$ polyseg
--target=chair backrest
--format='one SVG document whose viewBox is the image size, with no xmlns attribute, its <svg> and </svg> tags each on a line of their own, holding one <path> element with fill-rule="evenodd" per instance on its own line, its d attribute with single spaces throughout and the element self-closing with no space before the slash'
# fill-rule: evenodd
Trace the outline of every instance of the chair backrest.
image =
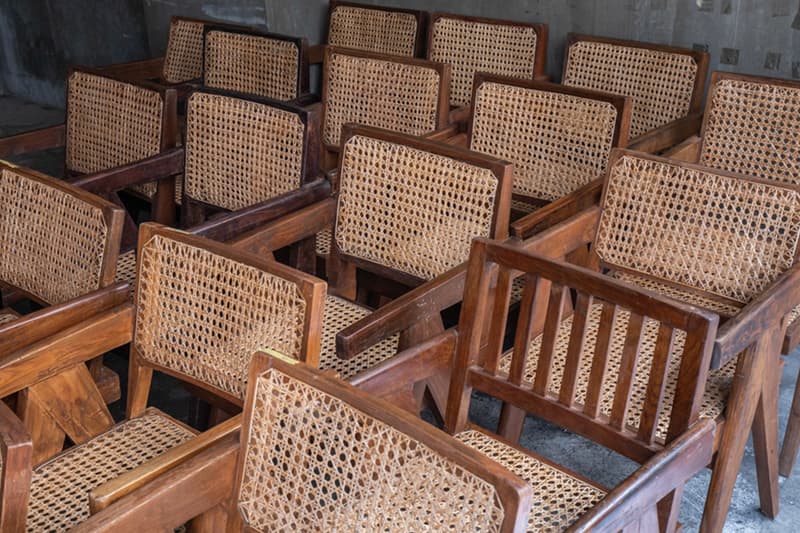
<svg viewBox="0 0 800 533">
<path fill-rule="evenodd" d="M 479 72 L 529 80 L 544 73 L 547 44 L 547 25 L 464 16 L 444 13 L 434 13 L 431 17 L 428 34 L 427 59 L 451 65 L 452 77 L 449 102 L 451 106 L 459 107 L 469 105 L 472 93 L 474 75 Z"/>
<path fill-rule="evenodd" d="M 131 355 L 140 364 L 150 366 L 196 384 L 235 403 L 243 404 L 248 367 L 252 353 L 260 349 L 270 348 L 302 361 L 316 364 L 320 348 L 320 328 L 326 284 L 322 281 L 275 262 L 264 261 L 220 243 L 150 224 L 143 224 L 140 229 L 137 258 L 136 313 Z"/>
<path fill-rule="evenodd" d="M 447 123 L 449 110 L 447 102 L 450 80 L 450 68 L 444 64 L 341 48 L 326 47 L 323 72 L 322 102 L 324 110 L 322 139 L 326 146 L 332 149 L 339 148 L 342 126 L 348 123 L 354 123 L 377 127 L 413 135 L 422 135 L 442 127 Z"/>
<path fill-rule="evenodd" d="M 800 189 L 796 186 L 766 181 L 633 152 L 614 151 L 602 201 L 602 210 L 593 249 L 606 266 L 622 269 L 682 286 L 686 286 L 740 303 L 747 303 L 795 262 L 800 234 Z"/>
<path fill-rule="evenodd" d="M 351 48 L 385 54 L 413 57 L 419 56 L 423 45 L 426 14 L 422 11 L 331 0 L 329 7 L 326 44 L 341 47 Z"/>
<path fill-rule="evenodd" d="M 319 170 L 319 129 L 317 115 L 307 110 L 275 101 L 240 97 L 230 94 L 206 90 L 195 92 L 188 98 L 187 111 L 185 149 L 184 190 L 186 196 L 206 204 L 230 210 L 238 210 L 295 189 L 317 177 Z"/>
<path fill-rule="evenodd" d="M 124 210 L 96 196 L 62 181 L 26 169 L 0 164 L 0 283 L 21 290 L 39 302 L 49 305 L 60 304 L 113 283 L 124 218 Z"/>
<path fill-rule="evenodd" d="M 634 41 L 570 34 L 568 38 L 562 83 L 566 85 L 618 94 L 633 98 L 631 129 L 631 138 L 638 137 L 650 131 L 701 109 L 708 63 L 708 53 L 687 49 Z"/>
<path fill-rule="evenodd" d="M 501 239 L 507 236 L 511 187 L 511 165 L 503 161 L 446 145 L 372 128 L 348 126 L 345 130 L 339 170 L 340 185 L 332 248 L 339 255 L 388 268 L 413 280 L 414 284 L 429 280 L 466 261 L 468 257 L 470 240 L 477 236 Z"/>
<path fill-rule="evenodd" d="M 548 259 L 511 245 L 475 239 L 471 253 L 451 383 L 446 425 L 448 432 L 458 432 L 465 426 L 472 387 L 642 462 L 650 458 L 654 450 L 682 434 L 698 418 L 719 318 L 710 312 L 638 290 L 618 280 L 569 263 Z M 511 351 L 504 354 L 509 302 L 514 276 L 521 274 L 525 283 Z"/>
<path fill-rule="evenodd" d="M 308 367 L 256 354 L 248 391 L 236 483 L 236 504 L 246 526 L 257 531 L 291 530 L 296 531 L 513 531 L 526 522 L 532 491 L 524 481 L 482 455 L 399 408 Z"/>
<path fill-rule="evenodd" d="M 556 200 L 590 182 L 604 177 L 612 148 L 626 146 L 630 121 L 630 98 L 542 82 L 529 82 L 476 74 L 468 145 L 471 150 L 514 162 L 514 194 L 547 201 Z"/>
<path fill-rule="evenodd" d="M 294 100 L 308 90 L 307 71 L 307 45 L 305 39 L 251 30 L 238 30 L 214 26 L 206 26 L 204 34 L 203 85 L 208 87 L 239 92 L 284 101 Z"/>
<path fill-rule="evenodd" d="M 800 156 L 797 149 L 800 144 L 800 82 L 796 81 L 718 72 L 713 72 L 711 79 L 704 117 L 699 162 L 703 165 L 762 178 L 800 185 Z"/>
<path fill-rule="evenodd" d="M 71 172 L 92 173 L 141 160 L 155 155 L 175 142 L 175 116 L 176 110 L 175 93 L 171 90 L 163 91 L 150 87 L 145 83 L 126 82 L 97 74 L 87 69 L 74 69 L 68 77 L 67 87 L 66 138 L 66 169 Z"/>
</svg>

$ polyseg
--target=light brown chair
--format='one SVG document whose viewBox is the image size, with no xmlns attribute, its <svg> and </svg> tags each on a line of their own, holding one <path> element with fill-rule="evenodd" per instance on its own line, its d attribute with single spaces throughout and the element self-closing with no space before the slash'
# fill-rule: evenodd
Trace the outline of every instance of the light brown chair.
<svg viewBox="0 0 800 533">
<path fill-rule="evenodd" d="M 129 376 L 128 419 L 104 431 L 80 439 L 78 444 L 42 464 L 17 462 L 12 473 L 4 460 L 4 475 L 13 482 L 2 485 L 2 521 L 7 514 L 30 530 L 65 530 L 88 518 L 90 511 L 103 509 L 119 497 L 201 451 L 206 445 L 237 431 L 240 420 L 235 419 L 202 435 L 154 408 L 146 408 L 153 370 L 162 371 L 242 406 L 251 354 L 262 347 L 278 350 L 302 361 L 318 358 L 321 317 L 326 283 L 279 264 L 238 252 L 222 244 L 146 223 L 141 229 L 136 304 Z M 24 428 L 7 412 L 7 427 L 24 442 Z M 34 374 L 14 379 L 34 387 L 40 379 Z M 17 499 L 6 507 L 6 495 Z M 11 376 L 11 370 L 0 369 L 1 374 Z M 30 504 L 24 505 L 30 485 Z"/>
<path fill-rule="evenodd" d="M 629 147 L 652 153 L 672 147 L 698 131 L 702 118 L 701 113 L 709 56 L 706 52 L 642 42 L 575 34 L 568 34 L 562 84 L 627 96 L 633 99 Z"/>
</svg>

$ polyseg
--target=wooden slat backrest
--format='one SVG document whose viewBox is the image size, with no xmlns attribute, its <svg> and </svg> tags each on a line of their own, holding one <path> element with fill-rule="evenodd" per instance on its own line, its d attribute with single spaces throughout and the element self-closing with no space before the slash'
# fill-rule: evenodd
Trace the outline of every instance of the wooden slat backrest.
<svg viewBox="0 0 800 533">
<path fill-rule="evenodd" d="M 327 45 L 370 51 L 378 53 L 412 57 L 418 56 L 423 43 L 425 22 L 425 13 L 422 11 L 370 5 L 351 2 L 341 2 L 334 0 L 329 5 Z"/>
</svg>

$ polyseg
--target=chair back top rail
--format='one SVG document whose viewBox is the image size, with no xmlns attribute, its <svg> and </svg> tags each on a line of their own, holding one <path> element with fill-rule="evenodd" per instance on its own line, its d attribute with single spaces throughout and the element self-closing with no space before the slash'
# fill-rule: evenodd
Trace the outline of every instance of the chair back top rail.
<svg viewBox="0 0 800 533">
<path fill-rule="evenodd" d="M 329 5 L 326 44 L 335 46 L 409 57 L 418 57 L 422 55 L 427 21 L 427 13 L 423 11 L 365 4 L 335 0 L 331 0 Z"/>
</svg>

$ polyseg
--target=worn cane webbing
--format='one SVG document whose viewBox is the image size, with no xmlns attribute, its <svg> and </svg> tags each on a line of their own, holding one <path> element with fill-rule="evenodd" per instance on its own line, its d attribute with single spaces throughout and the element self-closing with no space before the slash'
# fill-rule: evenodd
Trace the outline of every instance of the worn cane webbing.
<svg viewBox="0 0 800 533">
<path fill-rule="evenodd" d="M 65 532 L 89 517 L 89 492 L 94 488 L 160 455 L 169 449 L 193 437 L 193 433 L 167 416 L 153 409 L 148 409 L 143 416 L 118 424 L 108 431 L 81 445 L 77 445 L 36 468 L 32 476 L 29 507 L 26 526 L 28 532 Z"/>
<path fill-rule="evenodd" d="M 0 173 L 0 268 L 0 281 L 25 291 L 52 305 L 61 303 L 100 288 L 103 261 L 106 250 L 108 228 L 101 208 L 90 204 L 68 193 L 10 169 L 3 169 Z"/>
<path fill-rule="evenodd" d="M 332 240 L 332 231 L 329 227 L 319 232 L 316 236 L 316 254 L 327 257 L 330 252 L 331 248 Z"/>
<path fill-rule="evenodd" d="M 617 109 L 610 103 L 561 93 L 489 82 L 485 82 L 478 88 L 474 110 L 470 149 L 497 157 L 514 163 L 513 193 L 550 201 L 563 197 L 588 183 L 605 175 L 614 138 L 617 115 Z"/>
<path fill-rule="evenodd" d="M 434 23 L 429 54 L 429 60 L 450 64 L 452 69 L 450 105 L 458 107 L 467 105 L 471 102 L 474 74 L 478 72 L 494 74 L 523 79 L 533 79 L 534 71 L 534 61 L 537 43 L 537 35 L 534 28 L 525 26 L 478 22 L 454 18 L 440 17 Z"/>
<path fill-rule="evenodd" d="M 472 239 L 477 236 L 490 237 L 498 180 L 490 170 L 444 156 L 373 138 L 353 136 L 343 148 L 337 216 L 334 240 L 343 253 L 395 269 L 425 280 L 429 280 L 467 260 Z"/>
<path fill-rule="evenodd" d="M 306 303 L 298 287 L 290 281 L 199 248 L 156 235 L 143 247 L 137 289 L 137 308 L 134 344 L 143 359 L 202 381 L 234 396 L 242 398 L 251 354 L 260 349 L 270 348 L 291 357 L 300 358 Z"/>
<path fill-rule="evenodd" d="M 204 82 L 206 86 L 256 95 L 284 101 L 291 100 L 298 97 L 298 79 L 300 68 L 300 51 L 294 42 L 263 36 L 224 31 L 211 31 L 206 34 L 205 49 Z"/>
<path fill-rule="evenodd" d="M 336 336 L 338 332 L 370 314 L 369 310 L 359 305 L 335 296 L 330 295 L 326 297 L 323 322 L 321 347 L 320 364 L 321 369 L 332 369 L 336 371 L 341 379 L 346 380 L 396 355 L 398 350 L 399 335 L 394 335 L 373 346 L 351 359 L 345 360 L 338 357 L 336 353 Z"/>
<path fill-rule="evenodd" d="M 636 367 L 626 421 L 628 428 L 638 429 L 647 393 L 648 381 L 660 323 L 647 317 L 640 342 L 640 353 Z M 618 379 L 612 376 L 618 376 L 624 348 L 630 315 L 628 311 L 620 309 L 614 324 L 600 404 L 600 411 L 607 416 L 611 413 Z M 705 393 L 699 415 L 706 418 L 715 418 L 722 414 L 733 379 L 736 362 L 735 358 L 722 368 L 709 372 Z M 581 405 L 585 402 L 602 309 L 602 303 L 594 303 L 590 309 L 587 320 L 586 333 L 575 389 L 575 402 Z M 676 391 L 678 373 L 685 342 L 685 331 L 675 330 L 674 342 L 670 355 L 669 368 L 656 435 L 662 441 L 666 437 L 669 426 L 672 407 Z M 570 315 L 561 322 L 556 339 L 552 362 L 551 381 L 549 390 L 556 395 L 560 390 L 574 316 Z M 525 366 L 524 381 L 530 384 L 534 382 L 543 335 L 539 335 L 530 344 Z M 501 359 L 500 368 L 502 372 L 509 372 L 511 361 L 511 352 L 507 352 Z"/>
<path fill-rule="evenodd" d="M 418 25 L 415 14 L 362 7 L 340 5 L 331 10 L 328 40 L 327 44 L 337 46 L 388 54 L 413 57 L 415 53 L 415 47 Z"/>
<path fill-rule="evenodd" d="M 188 196 L 205 203 L 230 210 L 242 209 L 299 187 L 302 175 L 305 126 L 297 114 L 265 104 L 226 96 L 204 93 L 195 93 L 189 99 L 188 108 L 186 142 L 185 185 Z"/>
<path fill-rule="evenodd" d="M 671 163 L 625 155 L 614 164 L 607 181 L 603 208 L 594 249 L 606 263 L 712 293 L 745 304 L 794 263 L 800 229 L 800 193 L 781 186 L 728 177 Z"/>
<path fill-rule="evenodd" d="M 333 53 L 328 64 L 328 80 L 323 131 L 323 140 L 328 145 L 339 146 L 342 125 L 349 123 L 378 127 L 412 135 L 421 135 L 436 130 L 437 124 L 438 98 L 441 80 L 437 70 L 425 66 Z"/>
<path fill-rule="evenodd" d="M 114 282 L 124 282 L 130 284 L 130 296 L 132 300 L 135 291 L 136 271 L 136 252 L 135 249 L 119 254 L 117 262 Z"/>
<path fill-rule="evenodd" d="M 202 77 L 203 49 L 203 34 L 204 26 L 203 22 L 176 19 L 172 19 L 170 26 L 169 37 L 164 61 L 163 72 L 164 80 L 170 83 L 181 83 Z"/>
<path fill-rule="evenodd" d="M 579 41 L 569 46 L 569 53 L 562 84 L 596 90 L 632 97 L 630 135 L 636 137 L 689 114 L 698 65 L 690 55 L 643 48 L 588 41 Z"/>
<path fill-rule="evenodd" d="M 6 324 L 15 321 L 20 316 L 16 312 L 11 309 L 0 309 L 0 325 Z"/>
<path fill-rule="evenodd" d="M 527 531 L 539 533 L 558 533 L 566 529 L 605 496 L 605 492 L 573 475 L 568 471 L 553 466 L 529 453 L 525 453 L 502 442 L 481 431 L 470 429 L 457 434 L 456 438 L 508 469 L 527 482 L 533 489 L 532 507 L 529 515 Z"/>
<path fill-rule="evenodd" d="M 800 184 L 800 158 L 797 153 L 800 142 L 800 89 L 762 82 L 728 79 L 721 79 L 712 87 L 700 157 L 700 163 L 711 167 L 777 181 Z"/>
<path fill-rule="evenodd" d="M 503 510 L 493 486 L 394 428 L 365 414 L 341 400 L 272 369 L 257 378 L 251 424 L 244 438 L 246 445 L 238 505 L 246 524 L 261 531 L 498 531 L 503 518 Z"/>
</svg>

